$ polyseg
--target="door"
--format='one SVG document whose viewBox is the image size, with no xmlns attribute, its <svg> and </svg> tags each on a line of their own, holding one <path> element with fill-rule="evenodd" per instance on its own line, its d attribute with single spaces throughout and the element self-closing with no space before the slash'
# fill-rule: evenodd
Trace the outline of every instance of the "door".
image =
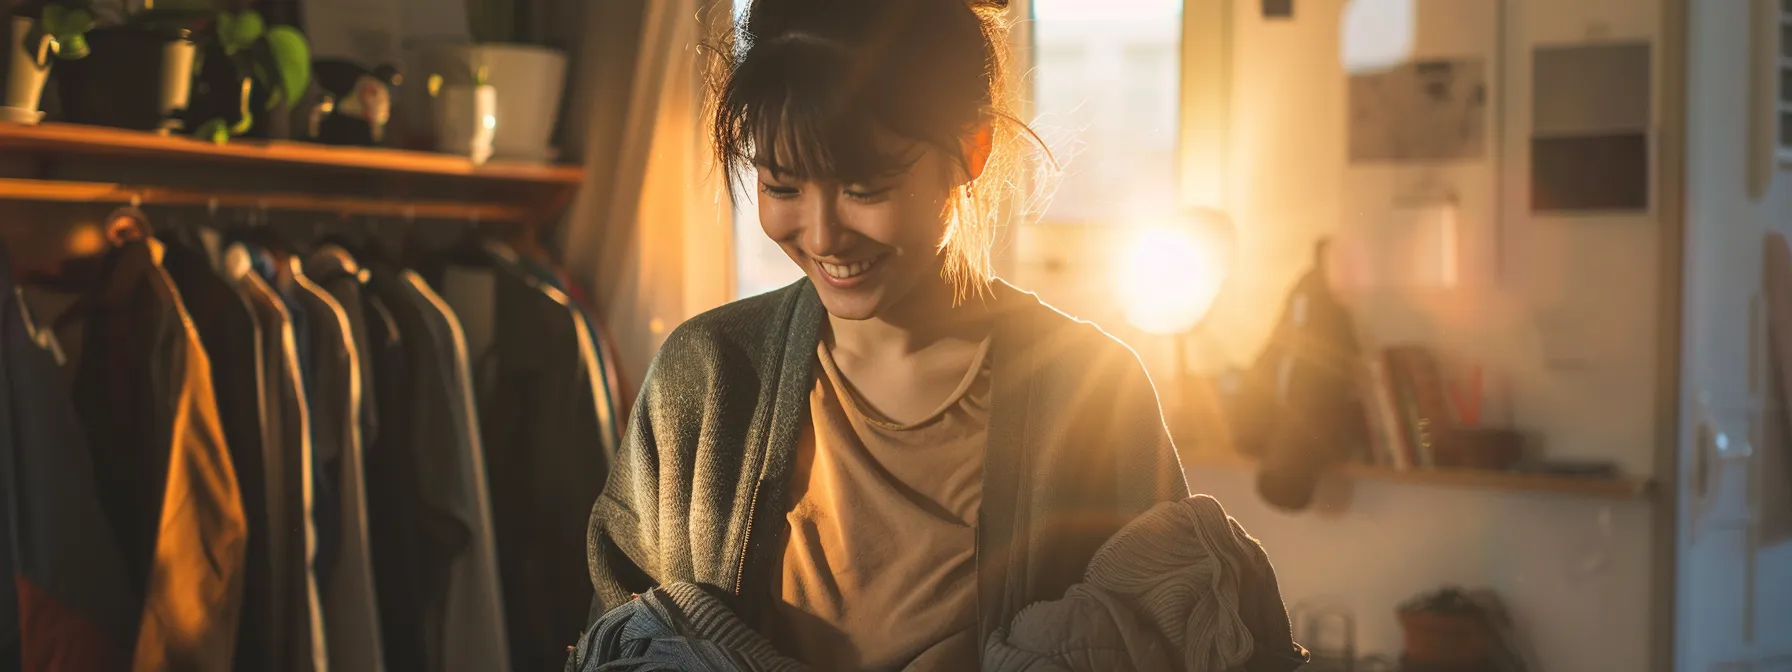
<svg viewBox="0 0 1792 672">
<path fill-rule="evenodd" d="M 1773 233 L 1792 233 L 1792 167 L 1778 130 L 1792 90 L 1780 91 L 1782 52 L 1791 56 L 1792 4 L 1777 0 L 1677 1 L 1686 28 L 1684 50 L 1677 54 L 1684 66 L 1684 194 L 1677 442 L 1671 505 L 1675 524 L 1673 557 L 1675 669 L 1699 672 L 1725 670 L 1759 672 L 1792 670 L 1792 532 L 1792 501 L 1778 495 L 1792 489 L 1792 471 L 1785 468 L 1790 449 L 1775 426 L 1784 420 L 1775 390 L 1775 360 L 1768 329 L 1774 307 L 1766 288 L 1764 254 Z"/>
</svg>

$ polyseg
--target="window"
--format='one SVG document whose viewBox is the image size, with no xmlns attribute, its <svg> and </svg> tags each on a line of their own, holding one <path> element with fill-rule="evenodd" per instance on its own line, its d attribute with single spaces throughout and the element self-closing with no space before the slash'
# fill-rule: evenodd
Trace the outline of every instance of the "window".
<svg viewBox="0 0 1792 672">
<path fill-rule="evenodd" d="M 1181 28 L 1181 0 L 1033 0 L 1030 59 L 1019 59 L 1031 73 L 1035 114 L 1032 123 L 1064 168 L 1042 219 L 1048 223 L 1102 224 L 1126 220 L 1127 213 L 1160 211 L 1174 206 L 1176 194 Z"/>
<path fill-rule="evenodd" d="M 733 194 L 734 210 L 735 273 L 734 298 L 743 298 L 760 294 L 786 286 L 802 277 L 802 271 L 777 244 L 763 233 L 758 218 L 758 183 L 756 174 L 750 171 L 740 177 L 740 193 Z M 751 0 L 733 0 L 736 19 L 740 18 L 748 7 Z"/>
<path fill-rule="evenodd" d="M 749 297 L 784 287 L 802 277 L 802 271 L 777 244 L 763 233 L 757 215 L 757 175 L 749 173 L 742 182 L 742 193 L 735 194 L 734 237 L 736 246 L 735 263 L 735 298 Z"/>
<path fill-rule="evenodd" d="M 1782 164 L 1792 163 L 1792 0 L 1781 0 L 1779 15 L 1779 45 L 1777 75 L 1777 153 Z"/>
</svg>

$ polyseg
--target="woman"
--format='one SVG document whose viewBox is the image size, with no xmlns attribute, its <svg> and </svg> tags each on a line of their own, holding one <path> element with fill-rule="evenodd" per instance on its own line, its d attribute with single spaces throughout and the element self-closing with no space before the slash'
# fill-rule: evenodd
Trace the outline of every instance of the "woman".
<svg viewBox="0 0 1792 672">
<path fill-rule="evenodd" d="M 753 183 L 763 227 L 807 276 L 783 290 L 730 304 L 691 319 L 670 334 L 650 369 L 621 453 L 590 520 L 589 559 L 599 609 L 607 610 L 656 584 L 690 581 L 730 593 L 733 608 L 783 652 L 824 669 L 975 668 L 979 642 L 1030 602 L 1056 598 L 1081 575 L 1093 551 L 1126 522 L 1158 502 L 1186 498 L 1188 491 L 1150 382 L 1134 353 L 1093 326 L 1070 318 L 991 276 L 991 232 L 1025 128 L 1008 113 L 1002 5 L 951 0 L 754 0 L 727 55 L 714 99 L 714 149 L 732 175 L 755 171 Z"/>
</svg>

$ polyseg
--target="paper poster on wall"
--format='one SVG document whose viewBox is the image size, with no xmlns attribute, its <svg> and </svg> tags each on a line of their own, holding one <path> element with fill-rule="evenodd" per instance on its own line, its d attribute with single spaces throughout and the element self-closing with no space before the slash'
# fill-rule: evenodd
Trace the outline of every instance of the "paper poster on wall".
<svg viewBox="0 0 1792 672">
<path fill-rule="evenodd" d="M 1349 80 L 1349 159 L 1351 163 L 1428 163 L 1480 159 L 1486 152 L 1488 84 L 1484 59 L 1478 58 L 1413 61 L 1378 72 L 1350 75 Z"/>
<path fill-rule="evenodd" d="M 1650 45 L 1647 41 L 1538 47 L 1532 57 L 1532 138 L 1530 144 L 1530 197 L 1533 213 L 1642 211 L 1650 207 L 1648 133 L 1652 118 L 1652 78 Z"/>
<path fill-rule="evenodd" d="M 1533 212 L 1617 212 L 1646 210 L 1649 205 L 1648 145 L 1643 132 L 1623 133 L 1533 138 L 1531 142 L 1531 204 Z"/>
</svg>

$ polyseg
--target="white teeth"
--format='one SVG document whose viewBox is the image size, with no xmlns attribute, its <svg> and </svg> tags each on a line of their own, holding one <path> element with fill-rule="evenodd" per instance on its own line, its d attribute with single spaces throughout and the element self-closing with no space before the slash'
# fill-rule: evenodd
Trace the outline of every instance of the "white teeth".
<svg viewBox="0 0 1792 672">
<path fill-rule="evenodd" d="M 857 276 L 869 270 L 873 264 L 871 260 L 844 265 L 831 264 L 824 262 L 817 262 L 821 269 L 828 275 L 837 279 L 849 279 Z"/>
</svg>

